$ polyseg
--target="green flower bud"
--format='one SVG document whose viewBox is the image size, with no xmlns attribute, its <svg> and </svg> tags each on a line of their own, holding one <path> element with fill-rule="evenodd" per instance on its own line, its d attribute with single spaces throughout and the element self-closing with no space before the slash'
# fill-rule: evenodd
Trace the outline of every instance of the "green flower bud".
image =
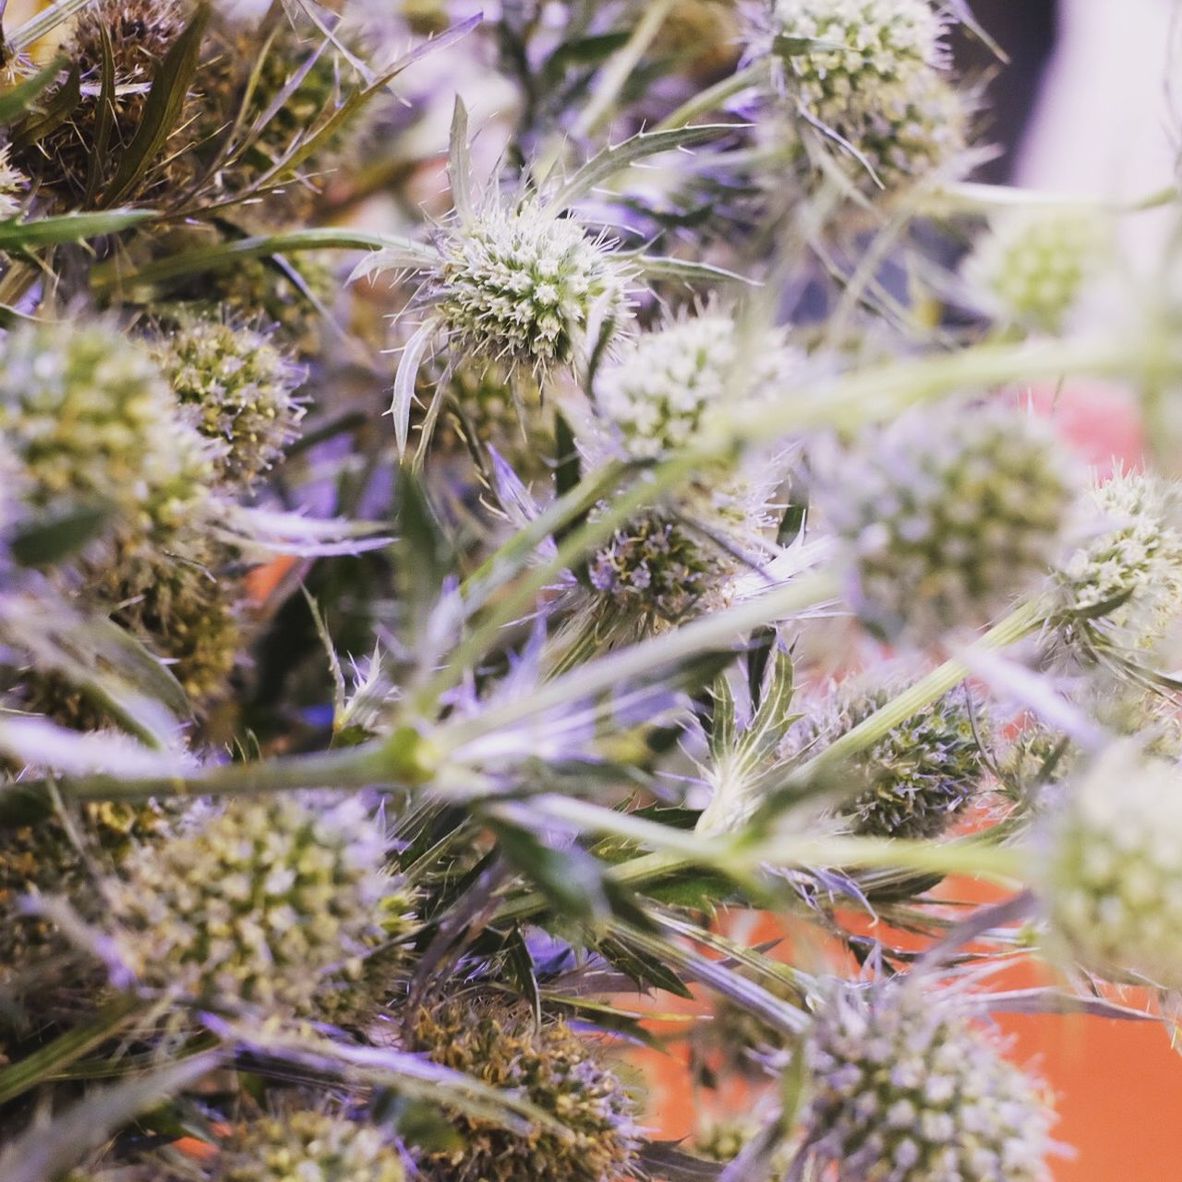
<svg viewBox="0 0 1182 1182">
<path fill-rule="evenodd" d="M 571 1135 L 566 1139 L 541 1129 L 526 1137 L 471 1118 L 456 1118 L 463 1145 L 454 1151 L 420 1156 L 426 1177 L 444 1179 L 480 1179 L 484 1182 L 524 1182 L 528 1179 L 561 1179 L 565 1182 L 611 1182 L 631 1174 L 639 1144 L 634 1103 L 615 1076 L 563 1022 L 548 1020 L 537 1026 L 528 1010 L 492 1010 L 474 1012 L 472 1006 L 449 1005 L 437 1011 L 421 1011 L 411 1028 L 410 1049 L 426 1053 L 435 1063 L 470 1075 L 491 1087 L 511 1090 L 558 1119 Z"/>
<path fill-rule="evenodd" d="M 223 1004 L 245 1004 L 282 1015 L 323 1015 L 322 1003 L 360 977 L 367 952 L 385 937 L 380 922 L 382 904 L 393 883 L 384 871 L 385 841 L 380 829 L 355 797 L 328 808 L 311 799 L 284 797 L 236 800 L 199 827 L 130 858 L 123 878 L 108 891 L 119 956 L 140 986 Z"/>
<path fill-rule="evenodd" d="M 1133 742 L 1116 743 L 1066 792 L 1060 812 L 1050 820 L 1042 886 L 1052 929 L 1084 965 L 1100 973 L 1136 973 L 1168 988 L 1182 987 L 1182 774 L 1176 764 L 1143 755 Z"/>
<path fill-rule="evenodd" d="M 72 510 L 106 506 L 113 512 L 117 536 L 142 539 L 173 528 L 207 498 L 212 467 L 206 445 L 181 416 L 171 391 L 147 351 L 108 324 L 22 326 L 9 333 L 0 356 L 0 429 L 24 472 L 26 506 L 49 517 Z"/>
<path fill-rule="evenodd" d="M 1171 623 L 1179 617 L 1182 600 L 1182 531 L 1179 527 L 1179 489 L 1175 484 L 1149 474 L 1119 473 L 1091 491 L 1090 519 L 1099 519 L 1089 540 L 1066 559 L 1055 575 L 1061 604 L 1059 612 L 1060 637 L 1069 649 L 1082 647 L 1086 654 L 1115 649 L 1130 652 L 1149 650 L 1165 635 Z"/>
<path fill-rule="evenodd" d="M 727 421 L 727 413 L 760 400 L 771 400 L 789 388 L 801 359 L 786 345 L 782 330 L 764 330 L 746 334 L 730 315 L 706 313 L 637 337 L 625 345 L 615 361 L 598 373 L 595 390 L 596 407 L 632 458 L 657 460 L 696 441 Z"/>
<path fill-rule="evenodd" d="M 1095 210 L 1058 208 L 1024 211 L 996 221 L 965 264 L 964 276 L 970 290 L 984 308 L 1003 321 L 1036 331 L 1057 332 L 1078 304 L 1087 284 L 1102 267 L 1111 247 L 1111 228 Z"/>
<path fill-rule="evenodd" d="M 853 576 L 853 601 L 865 620 L 882 631 L 930 641 L 949 628 L 980 624 L 1008 607 L 1013 598 L 1033 589 L 1057 561 L 1077 501 L 1078 475 L 1046 423 L 1024 413 L 999 406 L 968 407 L 959 402 L 906 413 L 880 433 L 871 434 L 847 459 L 827 495 L 829 520 L 846 545 Z"/>
<path fill-rule="evenodd" d="M 304 410 L 295 397 L 305 378 L 305 371 L 275 346 L 272 335 L 225 318 L 182 315 L 180 321 L 163 332 L 153 350 L 181 405 L 195 407 L 199 431 L 222 449 L 217 463 L 221 480 L 247 488 L 282 458 L 286 448 L 295 439 Z"/>
<path fill-rule="evenodd" d="M 253 1121 L 240 1126 L 223 1150 L 214 1182 L 403 1182 L 406 1176 L 398 1149 L 379 1127 L 320 1112 L 305 1110 Z"/>
<path fill-rule="evenodd" d="M 520 367 L 539 372 L 574 361 L 582 349 L 586 333 L 599 321 L 609 322 L 625 315 L 627 273 L 602 242 L 592 241 L 574 219 L 555 217 L 531 200 L 515 211 L 491 206 L 469 224 L 455 225 L 442 241 L 440 271 L 431 286 L 438 313 L 457 350 L 486 363 L 502 362 L 511 368 Z"/>
<path fill-rule="evenodd" d="M 941 835 L 978 795 L 988 766 L 977 734 L 982 723 L 964 692 L 956 691 L 915 713 L 854 758 L 855 771 L 866 783 L 868 788 L 842 808 L 855 834 L 880 837 L 933 838 Z M 902 686 L 887 685 L 841 687 L 819 717 L 805 719 L 794 727 L 789 740 L 790 746 L 811 756 L 892 701 Z"/>
<path fill-rule="evenodd" d="M 849 170 L 862 169 L 858 187 L 870 193 L 880 185 L 890 192 L 937 169 L 965 150 L 967 107 L 941 74 L 948 54 L 943 42 L 945 24 L 927 0 L 774 0 L 765 26 L 771 52 L 781 65 L 784 87 L 795 100 L 808 126 L 819 133 L 826 145 L 851 155 Z M 864 176 L 867 167 L 874 178 Z"/>
<path fill-rule="evenodd" d="M 845 987 L 830 997 L 816 1017 L 805 1046 L 805 1064 L 811 1074 L 813 1096 L 805 1114 L 805 1154 L 833 1182 L 1050 1182 L 1046 1160 L 1052 1116 L 1039 1083 L 1001 1057 L 997 1041 L 964 1019 L 947 999 L 941 1000 L 910 982 L 894 982 L 870 987 Z"/>
</svg>

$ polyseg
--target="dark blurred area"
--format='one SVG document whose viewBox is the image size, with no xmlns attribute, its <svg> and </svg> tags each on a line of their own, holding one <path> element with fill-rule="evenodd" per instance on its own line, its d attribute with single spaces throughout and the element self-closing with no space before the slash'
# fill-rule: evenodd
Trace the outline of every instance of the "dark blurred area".
<svg viewBox="0 0 1182 1182">
<path fill-rule="evenodd" d="M 976 35 L 960 27 L 955 35 L 954 50 L 958 68 L 970 77 L 986 75 L 988 121 L 983 128 L 985 141 L 998 145 L 1001 154 L 978 169 L 978 179 L 1000 184 L 1010 180 L 1018 146 L 1034 108 L 1045 69 L 1053 49 L 1057 25 L 1057 0 L 971 0 L 971 9 L 980 24 L 999 43 L 1010 59 L 1004 69 L 990 49 Z"/>
</svg>

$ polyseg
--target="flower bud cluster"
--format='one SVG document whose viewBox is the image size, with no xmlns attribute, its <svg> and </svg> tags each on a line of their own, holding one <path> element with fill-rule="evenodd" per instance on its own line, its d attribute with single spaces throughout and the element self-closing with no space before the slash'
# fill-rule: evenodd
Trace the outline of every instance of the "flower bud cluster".
<svg viewBox="0 0 1182 1182">
<path fill-rule="evenodd" d="M 239 1127 L 224 1148 L 217 1169 L 216 1182 L 404 1182 L 406 1175 L 399 1150 L 379 1127 L 312 1110 L 302 1110 L 245 1123 Z"/>
<path fill-rule="evenodd" d="M 545 1020 L 538 1026 L 528 1011 L 490 1008 L 485 1014 L 472 1012 L 471 1004 L 421 1012 L 411 1030 L 412 1049 L 424 1052 L 437 1064 L 468 1074 L 490 1086 L 514 1092 L 557 1119 L 569 1133 L 566 1137 L 542 1129 L 526 1137 L 467 1117 L 459 1122 L 464 1145 L 450 1153 L 423 1156 L 425 1177 L 480 1179 L 484 1182 L 519 1182 L 523 1179 L 562 1179 L 566 1182 L 611 1182 L 629 1175 L 636 1162 L 637 1130 L 634 1124 L 635 1105 L 618 1079 L 562 1021 Z"/>
<path fill-rule="evenodd" d="M 883 431 L 871 434 L 847 459 L 827 499 L 830 523 L 848 547 L 855 603 L 866 621 L 887 633 L 906 632 L 929 640 L 954 627 L 983 623 L 1049 574 L 1061 551 L 1080 487 L 1076 469 L 1059 445 L 1049 425 L 1022 412 L 995 405 L 969 407 L 959 402 L 903 415 Z"/>
<path fill-rule="evenodd" d="M 782 330 L 754 330 L 748 333 L 730 314 L 708 312 L 673 323 L 658 331 L 638 336 L 623 346 L 618 357 L 596 377 L 595 406 L 629 456 L 638 459 L 660 459 L 709 435 L 714 425 L 725 424 L 727 413 L 780 396 L 788 389 L 801 364 L 799 355 L 786 344 Z"/>
<path fill-rule="evenodd" d="M 25 502 L 31 511 L 59 514 L 72 509 L 108 508 L 118 537 L 146 538 L 177 525 L 207 498 L 212 466 L 206 444 L 183 418 L 168 386 L 148 351 L 105 323 L 90 323 L 80 326 L 49 324 L 16 328 L 6 337 L 0 361 L 0 430 L 24 472 Z"/>
<path fill-rule="evenodd" d="M 385 840 L 375 821 L 355 798 L 328 807 L 315 798 L 283 798 L 235 801 L 193 832 L 182 834 L 129 860 L 125 878 L 111 887 L 110 908 L 119 925 L 115 939 L 123 963 L 141 987 L 224 1004 L 244 1004 L 280 1014 L 311 1015 L 313 1006 L 362 974 L 365 955 L 382 940 L 381 908 L 394 883 L 385 872 Z"/>
<path fill-rule="evenodd" d="M 497 362 L 542 372 L 553 366 L 570 363 L 580 355 L 588 331 L 625 316 L 627 272 L 602 242 L 591 240 L 575 219 L 557 217 L 532 200 L 513 210 L 492 205 L 470 222 L 455 225 L 441 242 L 441 266 L 433 285 L 438 312 L 457 349 L 487 363 Z"/>
<path fill-rule="evenodd" d="M 226 318 L 183 315 L 180 322 L 167 328 L 155 346 L 155 354 L 181 405 L 195 408 L 199 430 L 222 450 L 217 464 L 222 480 L 248 488 L 282 458 L 286 447 L 295 439 L 304 409 L 295 398 L 306 372 L 275 345 L 272 335 Z"/>
<path fill-rule="evenodd" d="M 1116 744 L 1066 791 L 1062 809 L 1050 822 L 1044 882 L 1047 910 L 1053 929 L 1081 962 L 1100 973 L 1139 974 L 1167 987 L 1182 987 L 1182 777 L 1175 763 L 1142 755 L 1133 740 Z"/>
<path fill-rule="evenodd" d="M 837 1182 L 1050 1182 L 1046 1162 L 1052 1117 L 1037 1082 L 1001 1057 L 997 1043 L 957 1013 L 948 1000 L 936 999 L 910 982 L 844 988 L 829 998 L 816 1017 L 804 1051 L 813 1080 L 813 1095 L 805 1116 L 807 1154 Z"/>
</svg>

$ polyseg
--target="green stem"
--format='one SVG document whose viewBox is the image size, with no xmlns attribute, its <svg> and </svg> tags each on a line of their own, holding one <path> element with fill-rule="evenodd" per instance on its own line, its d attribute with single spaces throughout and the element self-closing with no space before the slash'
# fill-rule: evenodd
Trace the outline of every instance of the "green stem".
<svg viewBox="0 0 1182 1182">
<path fill-rule="evenodd" d="M 579 667 L 512 702 L 483 712 L 475 719 L 454 726 L 455 742 L 446 744 L 452 750 L 479 737 L 509 727 L 526 718 L 593 697 L 634 678 L 650 676 L 672 664 L 719 646 L 732 646 L 759 626 L 790 618 L 833 599 L 838 594 L 838 580 L 831 571 L 811 573 L 721 611 L 696 620 L 672 632 L 662 634 Z"/>
<path fill-rule="evenodd" d="M 627 42 L 615 53 L 602 71 L 590 100 L 574 124 L 573 135 L 577 139 L 594 135 L 610 122 L 613 108 L 621 92 L 660 30 L 676 0 L 650 0 Z"/>
<path fill-rule="evenodd" d="M 17 53 L 25 51 L 87 5 L 91 0 L 56 0 L 58 1 L 32 17 L 12 32 L 7 39 L 8 48 Z"/>
<path fill-rule="evenodd" d="M 170 256 L 129 273 L 122 273 L 120 260 L 112 260 L 95 268 L 91 276 L 92 290 L 101 291 L 115 287 L 131 288 L 169 281 L 190 275 L 230 268 L 245 259 L 310 250 L 336 249 L 403 252 L 408 259 L 429 266 L 434 260 L 434 253 L 420 243 L 390 235 L 345 228 L 319 227 L 251 237 L 204 247 Z"/>
<path fill-rule="evenodd" d="M 374 785 L 394 789 L 411 789 L 429 781 L 435 775 L 435 752 L 417 732 L 402 727 L 387 738 L 358 747 L 257 762 L 221 765 L 189 776 L 131 778 L 102 774 L 78 778 L 21 782 L 0 789 L 0 827 L 26 824 L 51 810 L 54 787 L 66 800 L 134 800 L 158 797 L 245 796 L 309 789 L 358 789 Z"/>
<path fill-rule="evenodd" d="M 723 79 L 719 82 L 699 92 L 676 109 L 651 130 L 657 131 L 674 130 L 691 124 L 703 115 L 716 110 L 728 99 L 765 81 L 768 75 L 766 61 L 761 59 Z"/>
</svg>

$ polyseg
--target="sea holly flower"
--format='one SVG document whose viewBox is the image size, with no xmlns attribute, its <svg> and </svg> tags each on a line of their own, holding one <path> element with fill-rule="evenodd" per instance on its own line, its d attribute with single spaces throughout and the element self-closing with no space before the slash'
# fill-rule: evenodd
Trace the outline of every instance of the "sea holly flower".
<svg viewBox="0 0 1182 1182">
<path fill-rule="evenodd" d="M 1039 1083 L 1003 1058 L 1000 1039 L 962 1015 L 952 997 L 936 995 L 915 981 L 897 980 L 883 983 L 838 986 L 821 1004 L 805 1043 L 804 1058 L 811 1075 L 812 1095 L 805 1110 L 802 1156 L 839 1182 L 1049 1182 L 1048 1158 L 1053 1117 Z"/>
<path fill-rule="evenodd" d="M 217 1167 L 216 1182 L 356 1182 L 404 1182 L 406 1175 L 399 1149 L 380 1127 L 324 1112 L 301 1110 L 241 1123 L 224 1145 Z"/>
<path fill-rule="evenodd" d="M 597 413 L 623 452 L 634 459 L 656 460 L 710 438 L 719 427 L 725 426 L 728 414 L 785 396 L 799 375 L 804 358 L 788 344 L 784 330 L 746 326 L 729 312 L 713 309 L 678 318 L 656 331 L 635 336 L 621 347 L 616 357 L 595 375 L 594 398 Z"/>
<path fill-rule="evenodd" d="M 22 471 L 25 505 L 30 513 L 47 517 L 80 510 L 109 509 L 112 518 L 110 532 L 120 539 L 145 540 L 170 530 L 209 500 L 213 464 L 209 447 L 186 420 L 147 348 L 130 340 L 111 323 L 91 322 L 75 325 L 68 323 L 23 326 L 8 333 L 0 356 L 0 429 Z"/>
<path fill-rule="evenodd" d="M 932 640 L 950 629 L 983 623 L 1008 607 L 1014 598 L 1042 584 L 1063 550 L 1080 492 L 1079 474 L 1048 424 L 1018 410 L 998 405 L 967 405 L 959 400 L 939 407 L 908 412 L 880 432 L 872 430 L 842 462 L 823 497 L 831 525 L 846 547 L 851 598 L 864 620 L 885 633 Z"/>
<path fill-rule="evenodd" d="M 386 844 L 381 830 L 357 798 L 327 806 L 318 799 L 286 795 L 271 800 L 237 800 L 186 831 L 129 859 L 123 876 L 108 889 L 118 971 L 139 987 L 211 1002 L 252 1006 L 284 1016 L 313 1016 L 349 982 L 360 978 L 366 954 L 383 940 L 381 909 L 395 882 L 385 873 Z"/>
<path fill-rule="evenodd" d="M 273 333 L 251 327 L 224 313 L 214 316 L 193 315 L 182 311 L 174 322 L 170 317 L 153 343 L 153 351 L 179 402 L 195 411 L 197 428 L 220 449 L 216 468 L 221 479 L 248 489 L 283 457 L 285 449 L 295 438 L 305 409 L 296 396 L 308 373 L 276 346 Z"/>
<path fill-rule="evenodd" d="M 1078 305 L 1090 281 L 1096 277 L 1112 254 L 1112 226 L 1095 208 L 1040 208 L 1014 212 L 995 220 L 989 232 L 977 243 L 962 272 L 971 296 L 989 313 L 1005 323 L 1035 331 L 1058 332 Z"/>
<path fill-rule="evenodd" d="M 1048 920 L 1055 935 L 1084 966 L 1100 974 L 1137 975 L 1172 989 L 1182 985 L 1182 776 L 1175 762 L 1142 754 L 1135 739 L 1115 743 L 1061 794 L 1060 808 L 1048 818 L 1039 876 Z"/>
</svg>

